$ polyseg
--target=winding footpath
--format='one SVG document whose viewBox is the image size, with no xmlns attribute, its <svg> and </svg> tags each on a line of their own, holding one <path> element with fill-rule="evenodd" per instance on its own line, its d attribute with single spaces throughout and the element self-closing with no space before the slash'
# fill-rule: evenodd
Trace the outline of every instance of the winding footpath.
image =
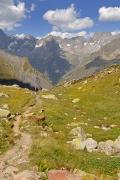
<svg viewBox="0 0 120 180">
<path fill-rule="evenodd" d="M 40 180 L 41 174 L 36 171 L 34 167 L 30 167 L 29 156 L 30 149 L 32 144 L 32 140 L 31 135 L 25 132 L 21 132 L 20 129 L 20 125 L 22 120 L 22 116 L 21 115 L 17 115 L 14 122 L 14 127 L 13 129 L 15 138 L 16 137 L 18 137 L 16 141 L 14 146 L 9 150 L 4 155 L 0 157 L 0 180 Z M 29 114 L 31 111 L 33 107 L 28 107 L 28 108 L 24 113 L 24 115 Z"/>
</svg>

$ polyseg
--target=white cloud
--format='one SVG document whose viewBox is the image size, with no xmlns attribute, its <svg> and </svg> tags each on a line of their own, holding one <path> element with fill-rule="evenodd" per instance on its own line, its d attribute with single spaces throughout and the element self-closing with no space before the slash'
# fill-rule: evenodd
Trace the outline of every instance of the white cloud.
<svg viewBox="0 0 120 180">
<path fill-rule="evenodd" d="M 36 7 L 37 6 L 33 3 L 32 2 L 30 10 L 31 12 L 35 11 Z"/>
<path fill-rule="evenodd" d="M 99 10 L 99 20 L 102 21 L 120 21 L 120 7 L 106 7 L 108 8 L 104 7 L 101 7 Z"/>
<path fill-rule="evenodd" d="M 17 2 L 19 3 L 15 4 L 14 0 L 0 0 L 0 27 L 1 29 L 5 29 L 10 30 L 20 26 L 22 24 L 18 23 L 22 20 L 21 19 L 25 18 L 25 11 L 26 13 L 25 4 L 24 2 Z"/>
<path fill-rule="evenodd" d="M 53 24 L 53 29 L 55 30 L 70 31 L 74 31 L 88 28 L 93 26 L 94 22 L 93 21 L 90 17 L 80 18 L 78 14 L 75 9 L 74 5 L 72 4 L 71 6 L 66 9 L 62 9 L 50 10 L 46 12 L 43 16 L 44 19 L 48 21 L 52 26 Z"/>
<path fill-rule="evenodd" d="M 86 31 L 82 31 L 77 33 L 73 33 L 65 32 L 66 33 L 55 31 L 50 32 L 48 35 L 50 35 L 63 38 L 63 39 L 66 38 L 70 38 L 80 36 L 86 36 L 87 32 L 86 34 Z"/>
</svg>

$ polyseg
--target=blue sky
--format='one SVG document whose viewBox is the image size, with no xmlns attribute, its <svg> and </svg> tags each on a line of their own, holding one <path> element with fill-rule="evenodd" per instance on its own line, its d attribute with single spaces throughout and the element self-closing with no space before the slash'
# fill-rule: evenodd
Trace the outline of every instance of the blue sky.
<svg viewBox="0 0 120 180">
<path fill-rule="evenodd" d="M 24 13 L 23 10 L 23 5 L 22 7 L 19 16 L 17 16 L 17 20 L 14 20 L 14 26 L 16 27 L 9 29 L 8 33 L 15 34 L 19 34 L 23 33 L 27 34 L 31 34 L 34 36 L 43 36 L 51 32 L 52 31 L 58 31 L 62 33 L 68 32 L 69 33 L 77 33 L 83 31 L 91 32 L 100 31 L 113 31 L 120 30 L 120 0 L 21 0 L 23 1 L 17 0 L 12 0 L 12 5 L 16 6 L 20 3 L 24 3 Z M 56 11 L 56 9 L 60 10 L 64 10 L 63 13 L 65 13 L 68 8 L 73 15 L 69 14 L 70 17 L 65 17 L 67 18 L 64 24 L 63 19 L 65 20 L 62 15 L 61 15 L 61 19 L 57 17 L 59 17 L 59 13 L 61 14 L 61 11 Z M 5 0 L 0 4 L 4 4 L 5 8 L 9 4 L 8 1 L 11 1 L 9 0 Z M 4 30 L 8 29 L 8 25 L 3 25 L 4 24 L 0 25 Z M 52 13 L 55 15 L 56 19 L 52 19 L 53 17 L 49 11 L 53 9 Z M 101 9 L 101 19 L 100 16 L 99 9 L 103 7 L 105 7 L 105 9 Z M 47 13 L 45 17 L 43 19 L 44 14 Z M 13 25 L 13 20 L 11 24 L 11 28 Z M 8 3 L 8 4 L 5 5 L 5 1 Z M 22 13 L 23 12 L 25 17 L 24 18 Z M 61 23 L 57 22 L 58 19 Z M 32 8 L 33 4 L 34 4 L 33 10 Z M 67 23 L 67 20 L 71 22 Z M 81 25 L 84 23 L 86 23 L 85 25 Z M 108 9 L 108 8 L 112 8 L 113 9 Z M 79 23 L 82 23 L 80 26 Z M 88 19 L 84 18 L 88 17 Z M 7 21 L 6 18 L 5 21 Z M 0 19 L 1 20 L 2 16 Z M 72 20 L 69 19 L 71 18 Z M 3 21 L 4 23 L 4 18 Z M 83 20 L 82 22 L 80 21 Z"/>
</svg>

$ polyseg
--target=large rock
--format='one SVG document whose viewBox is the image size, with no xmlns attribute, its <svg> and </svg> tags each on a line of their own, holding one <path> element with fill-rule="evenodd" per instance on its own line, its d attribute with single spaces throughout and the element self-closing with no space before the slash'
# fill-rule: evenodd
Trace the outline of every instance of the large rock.
<svg viewBox="0 0 120 180">
<path fill-rule="evenodd" d="M 113 144 L 114 148 L 114 149 L 116 153 L 120 153 L 120 135 L 114 142 L 114 146 Z"/>
<path fill-rule="evenodd" d="M 0 118 L 6 118 L 10 116 L 10 111 L 6 109 L 0 109 Z"/>
<path fill-rule="evenodd" d="M 88 138 L 85 142 L 85 146 L 88 152 L 93 152 L 97 147 L 97 143 L 94 139 L 90 138 Z"/>
<path fill-rule="evenodd" d="M 86 142 L 81 140 L 82 139 L 78 137 L 78 138 L 73 139 L 70 143 L 72 147 L 76 150 L 84 150 L 85 148 Z"/>
<path fill-rule="evenodd" d="M 85 141 L 87 136 L 86 135 L 85 130 L 84 132 L 83 128 L 79 127 L 72 129 L 70 133 L 70 134 L 73 138 L 73 139 L 70 143 L 73 148 L 77 150 L 84 150 L 85 148 Z"/>
<path fill-rule="evenodd" d="M 83 128 L 79 127 L 72 129 L 70 133 L 71 136 L 72 134 L 72 136 L 80 138 L 82 142 L 83 141 L 86 140 L 86 136 L 87 138 L 85 131 L 84 132 Z"/>
<path fill-rule="evenodd" d="M 112 155 L 110 154 L 114 153 L 114 147 L 113 149 L 114 142 L 111 140 L 109 140 L 105 142 L 99 142 L 98 147 L 99 152 L 103 152 L 108 155 Z"/>
</svg>

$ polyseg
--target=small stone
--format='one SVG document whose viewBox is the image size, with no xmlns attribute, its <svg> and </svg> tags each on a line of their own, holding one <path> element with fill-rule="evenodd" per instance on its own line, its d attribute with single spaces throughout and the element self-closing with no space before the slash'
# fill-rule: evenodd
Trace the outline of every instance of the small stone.
<svg viewBox="0 0 120 180">
<path fill-rule="evenodd" d="M 42 95 L 42 98 L 47 99 L 57 100 L 57 97 L 53 94 L 49 94 L 47 95 Z"/>
<path fill-rule="evenodd" d="M 67 115 L 68 117 L 68 113 L 64 113 L 66 117 Z"/>
<path fill-rule="evenodd" d="M 101 127 L 97 126 L 94 126 L 95 129 L 99 129 Z"/>
<path fill-rule="evenodd" d="M 110 127 L 113 128 L 117 127 L 117 125 L 113 124 L 111 124 Z"/>
<path fill-rule="evenodd" d="M 5 109 L 0 109 L 0 118 L 6 118 L 10 116 L 10 111 Z"/>
<path fill-rule="evenodd" d="M 84 85 L 88 83 L 88 81 L 86 79 L 83 83 Z"/>
<path fill-rule="evenodd" d="M 76 98 L 72 100 L 73 103 L 77 103 L 81 100 L 78 98 Z"/>
<path fill-rule="evenodd" d="M 105 131 L 107 131 L 111 130 L 111 127 L 103 125 L 102 125 L 101 129 Z"/>
<path fill-rule="evenodd" d="M 44 88 L 43 87 L 42 92 L 47 92 L 49 90 Z"/>
<path fill-rule="evenodd" d="M 104 120 L 107 120 L 109 118 L 105 117 L 104 116 Z"/>
</svg>

